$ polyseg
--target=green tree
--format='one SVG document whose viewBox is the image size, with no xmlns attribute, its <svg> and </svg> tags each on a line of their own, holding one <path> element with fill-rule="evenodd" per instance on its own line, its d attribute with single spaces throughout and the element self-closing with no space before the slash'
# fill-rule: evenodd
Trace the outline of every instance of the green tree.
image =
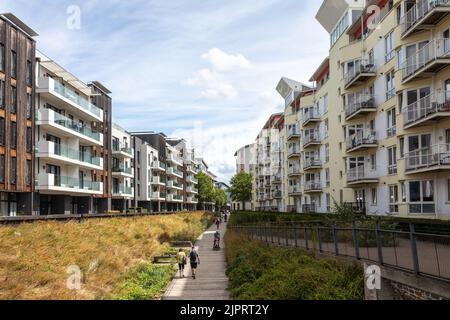
<svg viewBox="0 0 450 320">
<path fill-rule="evenodd" d="M 214 202 L 214 185 L 213 181 L 208 175 L 203 172 L 201 172 L 197 174 L 198 186 L 198 199 L 200 204 L 204 206 L 206 203 L 210 202 Z"/>
<path fill-rule="evenodd" d="M 227 196 L 225 190 L 219 188 L 215 188 L 214 191 L 214 201 L 217 206 L 222 207 L 226 205 L 227 201 Z"/>
<path fill-rule="evenodd" d="M 231 181 L 230 193 L 233 201 L 237 201 L 242 202 L 244 210 L 246 202 L 252 201 L 252 185 L 253 187 L 252 179 L 252 175 L 243 171 L 241 171 L 232 178 Z"/>
</svg>

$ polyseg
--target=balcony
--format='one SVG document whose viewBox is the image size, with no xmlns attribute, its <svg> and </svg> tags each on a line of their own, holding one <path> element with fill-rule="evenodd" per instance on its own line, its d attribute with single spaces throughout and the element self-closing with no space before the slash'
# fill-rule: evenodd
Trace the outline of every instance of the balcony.
<svg viewBox="0 0 450 320">
<path fill-rule="evenodd" d="M 362 131 L 347 138 L 346 143 L 346 149 L 347 153 L 350 153 L 358 151 L 366 150 L 372 148 L 377 148 L 378 146 L 378 142 L 376 137 L 376 133 L 377 132 L 373 131 L 367 133 Z"/>
<path fill-rule="evenodd" d="M 300 157 L 301 155 L 301 151 L 299 147 L 297 146 L 290 146 L 288 150 L 288 152 L 287 157 L 289 158 Z"/>
<path fill-rule="evenodd" d="M 402 71 L 403 83 L 407 83 L 413 80 L 432 77 L 436 73 L 450 64 L 450 39 L 436 39 L 432 40 L 415 54 L 410 57 L 408 57 L 401 67 Z"/>
<path fill-rule="evenodd" d="M 321 140 L 319 136 L 319 132 L 318 131 L 314 131 L 313 133 L 308 134 L 304 136 L 303 144 L 303 148 L 305 149 L 312 146 L 316 146 L 321 144 Z"/>
<path fill-rule="evenodd" d="M 304 168 L 304 171 L 320 169 L 322 168 L 322 161 L 318 159 L 305 159 L 304 165 L 303 170 Z"/>
<path fill-rule="evenodd" d="M 183 160 L 179 157 L 173 154 L 167 154 L 167 161 L 175 164 L 179 166 L 183 166 Z"/>
<path fill-rule="evenodd" d="M 316 205 L 314 204 L 305 204 L 307 205 L 302 205 L 302 213 L 317 213 Z"/>
<path fill-rule="evenodd" d="M 303 126 L 306 126 L 312 123 L 316 123 L 321 121 L 321 116 L 318 111 L 314 108 L 310 108 L 312 109 L 305 109 L 305 113 L 303 115 Z"/>
<path fill-rule="evenodd" d="M 296 176 L 301 175 L 301 168 L 298 166 L 292 166 L 288 168 L 288 176 Z"/>
<path fill-rule="evenodd" d="M 272 191 L 272 198 L 277 199 L 281 199 L 282 197 L 282 191 L 280 190 L 276 190 Z"/>
<path fill-rule="evenodd" d="M 129 178 L 133 178 L 134 176 L 133 168 L 124 166 L 125 165 L 119 165 L 117 166 L 113 166 L 112 169 L 112 174 L 113 176 L 117 176 Z"/>
<path fill-rule="evenodd" d="M 276 175 L 273 175 L 271 179 L 271 182 L 274 184 L 280 184 L 282 183 L 282 179 L 280 174 Z"/>
<path fill-rule="evenodd" d="M 365 184 L 376 183 L 379 181 L 378 173 L 377 173 L 376 169 L 370 169 L 366 166 L 362 165 L 354 168 L 349 169 L 347 173 L 347 183 L 349 186 Z"/>
<path fill-rule="evenodd" d="M 405 155 L 406 168 L 406 173 L 411 174 L 415 173 L 430 172 L 450 169 L 450 145 L 446 144 L 438 144 L 427 148 L 411 152 Z"/>
<path fill-rule="evenodd" d="M 304 193 L 318 193 L 322 192 L 322 185 L 319 179 L 316 181 L 306 181 L 304 187 Z"/>
<path fill-rule="evenodd" d="M 188 166 L 187 167 L 187 171 L 192 174 L 197 175 L 198 173 L 198 171 L 194 166 L 190 165 Z"/>
<path fill-rule="evenodd" d="M 79 150 L 69 148 L 65 145 L 55 144 L 54 142 L 46 141 L 40 141 L 38 144 L 38 150 L 36 154 L 36 157 L 44 159 L 49 159 L 57 164 L 68 165 L 75 165 L 86 169 L 97 170 L 103 170 L 103 158 L 97 157 L 93 157 L 90 152 L 82 152 Z"/>
<path fill-rule="evenodd" d="M 36 187 L 36 190 L 40 191 L 44 193 L 57 194 L 66 194 L 70 195 L 83 194 L 87 196 L 92 194 L 95 195 L 103 195 L 103 183 L 81 180 L 77 177 L 70 177 L 44 173 L 38 174 L 38 179 Z"/>
<path fill-rule="evenodd" d="M 153 176 L 151 180 L 151 184 L 156 185 L 164 186 L 166 185 L 166 181 L 165 177 L 155 176 Z"/>
<path fill-rule="evenodd" d="M 173 167 L 169 167 L 168 169 L 167 167 L 167 174 L 173 176 L 175 176 L 179 178 L 183 178 L 183 172 L 182 172 L 177 169 Z"/>
<path fill-rule="evenodd" d="M 153 161 L 151 164 L 151 169 L 153 170 L 162 171 L 166 171 L 166 164 L 162 162 L 158 161 Z"/>
<path fill-rule="evenodd" d="M 362 59 L 354 61 L 354 67 L 352 68 L 345 74 L 344 79 L 345 85 L 345 89 L 348 89 L 353 86 L 359 85 L 366 82 L 369 79 L 377 75 L 376 71 L 376 67 L 373 62 L 366 59 Z"/>
<path fill-rule="evenodd" d="M 436 0 L 432 1 L 428 0 L 416 0 L 416 4 L 401 18 L 401 28 L 402 39 L 422 30 L 429 30 L 433 26 L 440 22 L 450 11 L 450 0 Z"/>
<path fill-rule="evenodd" d="M 188 183 L 193 184 L 198 184 L 198 179 L 197 179 L 192 176 L 188 176 L 186 180 L 187 180 Z"/>
<path fill-rule="evenodd" d="M 197 204 L 198 202 L 198 200 L 194 197 L 187 197 L 186 200 L 187 203 L 190 204 Z"/>
<path fill-rule="evenodd" d="M 116 156 L 117 157 L 125 158 L 129 158 L 133 159 L 134 157 L 134 149 L 126 145 L 116 144 L 118 143 L 113 143 L 112 146 L 112 154 Z"/>
<path fill-rule="evenodd" d="M 301 134 L 300 130 L 296 127 L 294 128 L 290 128 L 287 133 L 287 139 L 288 141 L 300 138 Z M 277 151 L 276 149 L 278 148 L 272 148 L 273 150 L 271 151 L 279 152 L 279 146 Z"/>
<path fill-rule="evenodd" d="M 198 194 L 198 189 L 197 189 L 193 187 L 187 187 L 186 190 L 187 193 L 196 194 Z"/>
<path fill-rule="evenodd" d="M 407 129 L 418 126 L 428 125 L 435 122 L 439 120 L 450 116 L 450 92 L 442 92 L 438 93 L 433 93 L 429 95 L 406 107 L 403 112 L 404 122 L 404 129 Z"/>
<path fill-rule="evenodd" d="M 73 90 L 65 86 L 60 82 L 48 77 L 41 77 L 38 82 L 39 86 L 37 89 L 37 93 L 39 93 L 51 103 L 58 105 L 62 105 L 72 113 L 82 118 L 85 118 L 95 122 L 103 122 L 103 110 L 91 103 L 88 98 L 83 97 Z"/>
<path fill-rule="evenodd" d="M 70 137 L 77 137 L 83 145 L 94 145 L 103 146 L 103 134 L 95 131 L 72 120 L 66 117 L 47 108 L 41 108 L 38 112 L 38 116 L 37 125 L 45 128 L 49 132 L 59 136 Z"/>
<path fill-rule="evenodd" d="M 345 107 L 345 116 L 346 121 L 363 116 L 369 113 L 378 111 L 376 105 L 375 100 L 373 95 L 361 93 L 358 93 L 354 95 L 347 95 L 347 99 L 348 103 Z M 349 97 L 352 96 L 352 98 Z"/>
<path fill-rule="evenodd" d="M 170 202 L 183 202 L 183 197 L 180 195 L 169 194 L 167 200 Z"/>
<path fill-rule="evenodd" d="M 289 186 L 288 191 L 289 195 L 291 196 L 296 195 L 300 195 L 302 194 L 301 187 L 302 186 L 296 185 L 294 186 Z"/>
<path fill-rule="evenodd" d="M 184 185 L 178 182 L 171 180 L 173 181 L 168 181 L 167 186 L 169 188 L 175 189 L 177 190 L 181 190 L 179 191 L 183 190 L 184 186 Z"/>
<path fill-rule="evenodd" d="M 134 190 L 132 187 L 128 187 L 123 185 L 118 185 L 120 186 L 113 186 L 112 195 L 113 198 L 132 198 L 134 194 Z"/>
<path fill-rule="evenodd" d="M 361 215 L 366 215 L 367 213 L 367 207 L 365 203 L 363 202 L 346 202 L 342 205 L 346 208 L 352 211 L 353 213 Z"/>
<path fill-rule="evenodd" d="M 150 196 L 151 200 L 154 201 L 165 201 L 166 199 L 166 193 L 160 192 L 152 192 Z"/>
</svg>

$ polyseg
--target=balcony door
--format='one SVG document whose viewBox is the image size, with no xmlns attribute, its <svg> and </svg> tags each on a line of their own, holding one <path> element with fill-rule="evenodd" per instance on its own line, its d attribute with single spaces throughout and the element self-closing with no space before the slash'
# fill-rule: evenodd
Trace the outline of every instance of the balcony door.
<svg viewBox="0 0 450 320">
<path fill-rule="evenodd" d="M 363 189 L 359 190 L 355 190 L 355 200 L 357 204 L 357 208 L 360 209 L 364 208 L 366 203 L 366 197 L 365 190 Z"/>
<path fill-rule="evenodd" d="M 450 79 L 447 79 L 445 82 L 446 102 L 449 101 L 450 101 Z"/>
<path fill-rule="evenodd" d="M 429 161 L 430 156 L 431 158 L 431 134 L 425 134 L 421 135 L 412 136 L 408 137 L 409 150 L 409 154 L 408 161 L 409 165 L 415 167 L 415 166 L 426 165 Z"/>
<path fill-rule="evenodd" d="M 444 43 L 444 47 L 445 53 L 446 55 L 450 55 L 450 29 L 448 29 L 443 32 Z"/>
<path fill-rule="evenodd" d="M 407 91 L 407 121 L 413 121 L 417 119 L 426 114 L 426 110 L 430 108 L 430 101 L 431 87 L 426 87 L 424 88 L 416 89 Z"/>
<path fill-rule="evenodd" d="M 58 166 L 47 164 L 46 167 L 46 173 L 54 175 L 54 186 L 61 186 L 61 168 Z"/>
</svg>

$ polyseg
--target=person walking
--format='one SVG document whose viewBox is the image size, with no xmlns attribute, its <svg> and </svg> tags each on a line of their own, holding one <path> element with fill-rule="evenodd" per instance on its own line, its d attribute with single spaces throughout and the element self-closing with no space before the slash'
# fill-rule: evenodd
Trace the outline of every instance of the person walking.
<svg viewBox="0 0 450 320">
<path fill-rule="evenodd" d="M 180 276 L 180 278 L 184 278 L 184 270 L 185 266 L 187 263 L 186 253 L 181 249 L 179 249 L 179 251 L 177 255 L 177 260 L 179 268 Z"/>
<path fill-rule="evenodd" d="M 220 227 L 220 219 L 218 218 L 216 218 L 216 223 L 215 221 L 217 228 L 218 231 Z"/>
<path fill-rule="evenodd" d="M 200 265 L 200 259 L 195 247 L 192 247 L 192 249 L 189 255 L 191 268 L 192 272 L 192 277 L 195 281 L 196 277 L 196 268 L 197 270 L 199 263 Z"/>
</svg>

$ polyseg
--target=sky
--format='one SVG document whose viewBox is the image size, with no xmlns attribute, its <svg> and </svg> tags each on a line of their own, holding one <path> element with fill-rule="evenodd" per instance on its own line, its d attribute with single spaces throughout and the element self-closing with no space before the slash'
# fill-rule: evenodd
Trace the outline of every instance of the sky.
<svg viewBox="0 0 450 320">
<path fill-rule="evenodd" d="M 254 141 L 270 114 L 284 110 L 283 101 L 275 89 L 280 77 L 285 76 L 307 84 L 312 74 L 327 55 L 329 47 L 329 36 L 314 18 L 323 0 L 263 0 L 253 1 L 231 0 L 57 0 L 0 0 L 0 11 L 13 13 L 38 33 L 37 48 L 85 82 L 98 80 L 113 92 L 113 120 L 130 132 L 147 131 L 164 132 L 169 136 L 185 138 L 195 150 L 198 156 L 203 157 L 220 180 L 227 183 L 236 170 L 234 154 L 237 149 Z"/>
</svg>

